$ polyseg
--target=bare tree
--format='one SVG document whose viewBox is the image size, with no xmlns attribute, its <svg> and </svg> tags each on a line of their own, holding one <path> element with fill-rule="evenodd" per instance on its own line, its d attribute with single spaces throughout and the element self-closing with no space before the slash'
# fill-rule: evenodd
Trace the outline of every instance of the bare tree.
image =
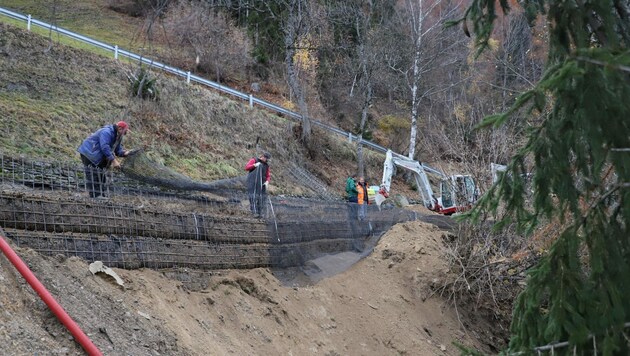
<svg viewBox="0 0 630 356">
<path fill-rule="evenodd" d="M 335 81 L 347 86 L 346 94 L 348 100 L 361 115 L 355 128 L 358 138 L 357 144 L 358 174 L 365 175 L 363 155 L 363 140 L 368 132 L 368 126 L 376 91 L 385 86 L 380 84 L 389 82 L 384 78 L 385 59 L 393 48 L 386 45 L 390 40 L 385 26 L 392 14 L 393 3 L 387 2 L 360 0 L 352 0 L 350 1 L 331 3 L 328 9 L 329 22 L 334 28 L 336 41 L 334 50 L 344 54 L 335 58 L 343 69 L 337 69 L 337 73 L 341 73 L 344 77 L 336 77 Z"/>
<path fill-rule="evenodd" d="M 373 88 L 372 75 L 373 73 L 371 53 L 369 46 L 367 37 L 368 27 L 365 23 L 361 23 L 362 18 L 357 16 L 356 24 L 359 41 L 358 46 L 358 55 L 360 66 L 360 80 L 363 96 L 359 129 L 357 152 L 358 162 L 358 173 L 364 177 L 365 173 L 363 155 L 363 148 L 362 141 L 368 117 L 368 111 L 372 104 L 373 94 L 372 90 Z M 363 18 L 364 22 L 369 17 L 369 13 Z"/>
<path fill-rule="evenodd" d="M 298 108 L 302 118 L 302 128 L 301 137 L 303 144 L 308 147 L 309 145 L 311 133 L 311 124 L 304 92 L 299 75 L 299 71 L 296 64 L 296 55 L 302 41 L 308 34 L 310 29 L 309 18 L 309 8 L 306 0 L 286 0 L 285 3 L 287 14 L 284 24 L 285 63 L 288 83 L 292 95 L 297 102 Z"/>
<path fill-rule="evenodd" d="M 537 60 L 531 55 L 532 45 L 532 30 L 527 20 L 526 15 L 522 12 L 515 11 L 501 19 L 502 26 L 498 27 L 497 31 L 501 37 L 501 45 L 496 52 L 495 58 L 497 70 L 495 83 L 502 89 L 502 102 L 501 111 L 506 110 L 512 104 L 515 94 L 532 87 L 542 73 L 542 62 Z"/>
<path fill-rule="evenodd" d="M 316 4 L 306 0 L 271 0 L 267 1 L 255 0 L 241 0 L 237 1 L 221 0 L 211 0 L 212 6 L 219 6 L 227 8 L 241 18 L 248 19 L 250 12 L 256 13 L 262 18 L 279 25 L 282 32 L 282 51 L 284 55 L 284 64 L 287 82 L 292 99 L 296 101 L 302 120 L 301 140 L 308 148 L 311 135 L 311 123 L 309 115 L 308 104 L 305 80 L 301 76 L 302 72 L 300 67 L 301 63 L 297 58 L 301 55 L 300 51 L 308 51 L 312 49 L 305 47 L 313 45 L 311 35 Z M 254 30 L 254 41 L 258 46 L 258 25 Z"/>
<path fill-rule="evenodd" d="M 403 75 L 406 80 L 410 95 L 410 119 L 411 123 L 408 158 L 414 159 L 418 134 L 418 121 L 420 113 L 419 108 L 423 98 L 443 89 L 448 83 L 437 86 L 425 86 L 423 91 L 422 83 L 426 74 L 438 67 L 453 64 L 453 59 L 443 55 L 449 52 L 450 48 L 461 45 L 461 41 L 445 41 L 444 37 L 449 36 L 449 30 L 445 28 L 444 24 L 446 20 L 454 18 L 456 11 L 462 2 L 454 3 L 449 0 L 406 0 L 403 7 L 399 9 L 399 20 L 401 25 L 399 30 L 403 31 L 405 42 L 399 47 L 411 51 L 408 62 L 400 60 L 400 56 L 390 57 L 389 66 Z"/>
</svg>

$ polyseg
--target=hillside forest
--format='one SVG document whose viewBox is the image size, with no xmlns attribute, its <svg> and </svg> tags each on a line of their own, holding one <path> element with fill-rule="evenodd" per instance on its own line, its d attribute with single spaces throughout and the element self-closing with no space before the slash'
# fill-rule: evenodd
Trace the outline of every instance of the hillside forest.
<svg viewBox="0 0 630 356">
<path fill-rule="evenodd" d="M 460 26 L 447 27 L 447 22 L 460 19 L 467 4 L 462 1 L 283 1 L 224 1 L 178 2 L 154 1 L 140 12 L 151 13 L 156 22 L 146 28 L 163 28 L 153 31 L 162 42 L 176 44 L 179 51 L 167 57 L 169 62 L 206 75 L 216 81 L 235 85 L 249 91 L 254 91 L 304 115 L 323 120 L 413 158 L 454 162 L 484 169 L 492 162 L 506 163 L 522 132 L 509 125 L 492 132 L 480 132 L 472 129 L 487 115 L 503 111 L 513 103 L 516 95 L 529 88 L 540 78 L 545 58 L 546 41 L 542 26 L 531 22 L 523 11 L 517 10 L 501 17 L 493 33 L 490 50 L 477 57 L 470 34 Z M 301 128 L 301 139 L 308 148 L 312 126 L 305 119 Z M 359 171 L 363 171 L 361 153 L 359 149 Z"/>
</svg>

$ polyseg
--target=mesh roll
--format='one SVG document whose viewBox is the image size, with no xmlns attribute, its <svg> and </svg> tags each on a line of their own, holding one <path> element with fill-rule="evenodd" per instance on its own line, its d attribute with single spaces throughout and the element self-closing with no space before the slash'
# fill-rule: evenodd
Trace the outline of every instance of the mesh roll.
<svg viewBox="0 0 630 356">
<path fill-rule="evenodd" d="M 245 184 L 246 176 L 242 176 L 218 180 L 210 182 L 204 182 L 194 181 L 189 177 L 180 173 L 153 160 L 146 154 L 143 149 L 131 151 L 124 161 L 121 167 L 121 171 L 126 175 L 133 179 L 149 184 L 170 189 L 186 191 L 197 191 L 216 192 L 227 189 L 234 190 L 245 190 Z"/>
</svg>

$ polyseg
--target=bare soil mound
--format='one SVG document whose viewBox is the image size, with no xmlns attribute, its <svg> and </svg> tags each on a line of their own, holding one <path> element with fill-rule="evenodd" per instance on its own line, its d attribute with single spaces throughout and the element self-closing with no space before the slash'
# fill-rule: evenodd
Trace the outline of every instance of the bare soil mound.
<svg viewBox="0 0 630 356">
<path fill-rule="evenodd" d="M 209 355 L 243 354 L 256 355 L 282 354 L 367 355 L 457 355 L 453 340 L 474 347 L 475 342 L 463 332 L 455 312 L 445 306 L 438 296 L 432 295 L 431 289 L 448 270 L 442 255 L 442 231 L 433 225 L 420 222 L 408 222 L 397 225 L 382 237 L 372 253 L 344 272 L 307 287 L 294 287 L 283 285 L 270 269 L 239 270 L 214 272 L 134 270 L 114 269 L 125 281 L 125 287 L 117 286 L 109 276 L 89 273 L 87 263 L 78 258 L 47 258 L 27 249 L 16 250 L 55 297 L 106 355 Z M 3 256 L 0 260 L 0 350 L 1 355 L 51 354 L 82 354 L 82 350 Z"/>
</svg>

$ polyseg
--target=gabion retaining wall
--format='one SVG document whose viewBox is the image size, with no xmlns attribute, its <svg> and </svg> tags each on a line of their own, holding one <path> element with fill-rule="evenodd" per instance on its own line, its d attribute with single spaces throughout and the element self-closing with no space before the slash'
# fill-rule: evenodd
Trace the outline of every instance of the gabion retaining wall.
<svg viewBox="0 0 630 356">
<path fill-rule="evenodd" d="M 363 251 L 369 238 L 383 233 L 396 223 L 416 219 L 415 213 L 392 207 L 381 209 L 369 205 L 367 221 L 357 221 L 356 207 L 341 201 L 328 201 L 290 197 L 270 197 L 264 219 L 256 219 L 249 214 L 246 192 L 237 190 L 221 190 L 221 196 L 209 196 L 194 192 L 182 192 L 172 191 L 134 181 L 119 173 L 109 173 L 108 182 L 105 186 L 110 199 L 102 200 L 87 198 L 82 166 L 30 161 L 0 155 L 0 224 L 11 239 L 19 246 L 28 247 L 47 255 L 79 256 L 90 262 L 99 260 L 112 267 L 128 268 L 171 268 L 186 267 L 210 270 L 214 269 L 299 266 L 308 260 L 324 254 L 348 251 Z"/>
</svg>

